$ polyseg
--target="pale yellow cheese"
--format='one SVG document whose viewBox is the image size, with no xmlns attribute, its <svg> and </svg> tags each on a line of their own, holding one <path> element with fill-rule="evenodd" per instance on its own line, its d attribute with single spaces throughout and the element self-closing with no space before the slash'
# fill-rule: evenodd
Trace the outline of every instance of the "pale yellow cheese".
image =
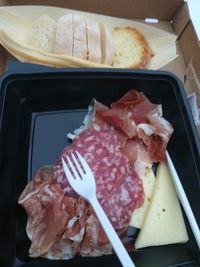
<svg viewBox="0 0 200 267">
<path fill-rule="evenodd" d="M 179 201 L 172 183 L 170 175 L 166 164 L 160 164 L 157 171 L 155 187 L 148 210 L 145 217 L 142 227 L 136 240 L 135 245 L 137 249 L 150 246 L 163 245 L 175 243 L 180 243 L 188 241 L 188 236 L 183 217 Z"/>
<path fill-rule="evenodd" d="M 143 224 L 144 217 L 149 206 L 155 183 L 155 176 L 151 168 L 148 168 L 144 173 L 140 175 L 140 177 L 143 183 L 144 195 L 144 200 L 143 204 L 139 208 L 135 209 L 132 215 L 129 225 L 133 227 L 140 228 L 141 228 L 142 222 Z"/>
</svg>

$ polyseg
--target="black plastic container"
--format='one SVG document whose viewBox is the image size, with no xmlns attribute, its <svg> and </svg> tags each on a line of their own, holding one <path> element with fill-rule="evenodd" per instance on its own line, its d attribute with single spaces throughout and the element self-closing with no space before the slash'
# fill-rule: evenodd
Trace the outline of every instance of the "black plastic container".
<svg viewBox="0 0 200 267">
<path fill-rule="evenodd" d="M 106 105 L 118 99 L 126 92 L 132 88 L 142 92 L 153 102 L 162 104 L 165 118 L 171 122 L 175 130 L 168 147 L 168 150 L 175 165 L 198 223 L 200 226 L 200 148 L 199 139 L 188 107 L 184 90 L 179 80 L 169 73 L 163 72 L 144 71 L 76 69 L 72 70 L 52 71 L 43 70 L 39 73 L 34 72 L 30 73 L 6 74 L 1 80 L 1 89 L 0 93 L 1 103 L 0 132 L 0 267 L 35 266 L 78 266 L 120 266 L 118 259 L 114 256 L 105 256 L 94 258 L 84 258 L 78 257 L 69 261 L 55 261 L 37 258 L 29 258 L 28 253 L 30 243 L 25 231 L 27 217 L 22 207 L 17 204 L 17 199 L 29 180 L 33 177 L 39 167 L 46 164 L 52 164 L 58 158 L 63 147 L 67 145 L 67 133 L 80 126 L 91 99 L 95 98 Z M 137 267 L 190 266 L 200 266 L 200 254 L 186 217 L 185 220 L 190 240 L 187 243 L 145 248 L 131 254 Z"/>
</svg>

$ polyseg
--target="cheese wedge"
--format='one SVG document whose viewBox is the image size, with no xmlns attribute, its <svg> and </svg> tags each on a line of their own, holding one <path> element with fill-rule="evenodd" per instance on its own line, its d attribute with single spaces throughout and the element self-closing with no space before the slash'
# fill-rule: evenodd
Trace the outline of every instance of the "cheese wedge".
<svg viewBox="0 0 200 267">
<path fill-rule="evenodd" d="M 188 241 L 188 236 L 183 217 L 179 201 L 172 183 L 170 175 L 166 164 L 160 164 L 157 171 L 156 180 L 154 191 L 151 200 L 150 204 L 140 231 L 135 243 L 135 248 L 137 249 L 150 246 L 163 245 L 175 243 L 180 243 Z"/>
<path fill-rule="evenodd" d="M 143 204 L 139 208 L 135 209 L 132 215 L 129 225 L 133 227 L 140 228 L 141 228 L 146 212 L 148 209 L 151 199 L 155 183 L 155 176 L 151 168 L 148 168 L 144 173 L 140 175 L 140 177 L 143 183 L 144 195 L 144 200 Z"/>
</svg>

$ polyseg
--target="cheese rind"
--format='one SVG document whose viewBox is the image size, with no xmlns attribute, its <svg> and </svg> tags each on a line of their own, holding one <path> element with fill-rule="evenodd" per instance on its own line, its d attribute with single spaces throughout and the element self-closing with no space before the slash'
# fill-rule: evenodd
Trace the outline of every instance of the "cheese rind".
<svg viewBox="0 0 200 267">
<path fill-rule="evenodd" d="M 159 165 L 157 173 L 155 186 L 150 205 L 145 217 L 142 227 L 138 236 L 135 243 L 135 248 L 137 249 L 150 246 L 163 245 L 175 243 L 180 243 L 188 241 L 188 236 L 183 217 L 179 201 L 172 183 L 170 175 L 166 164 L 163 163 Z"/>
<path fill-rule="evenodd" d="M 148 209 L 153 191 L 155 183 L 155 176 L 151 168 L 148 168 L 144 173 L 140 175 L 140 177 L 143 183 L 144 195 L 144 201 L 142 205 L 139 208 L 135 209 L 132 215 L 129 225 L 133 227 L 140 228 L 141 228 L 146 212 Z"/>
</svg>

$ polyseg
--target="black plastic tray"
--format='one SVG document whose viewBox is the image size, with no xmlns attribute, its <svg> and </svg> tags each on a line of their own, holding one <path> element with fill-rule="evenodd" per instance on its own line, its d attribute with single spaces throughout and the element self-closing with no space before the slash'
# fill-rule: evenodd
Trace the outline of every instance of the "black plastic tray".
<svg viewBox="0 0 200 267">
<path fill-rule="evenodd" d="M 151 101 L 162 104 L 165 116 L 172 124 L 175 130 L 169 145 L 168 150 L 175 165 L 198 223 L 200 226 L 200 146 L 198 137 L 187 102 L 183 87 L 178 79 L 170 73 L 149 71 L 107 70 L 76 69 L 72 70 L 43 70 L 39 73 L 34 72 L 28 73 L 8 74 L 2 77 L 0 95 L 1 102 L 0 125 L 0 267 L 23 266 L 70 266 L 121 266 L 116 256 L 106 256 L 94 258 L 84 258 L 78 257 L 69 261 L 55 261 L 37 258 L 33 259 L 28 257 L 28 251 L 30 243 L 25 232 L 26 220 L 25 211 L 17 203 L 17 199 L 27 183 L 31 179 L 38 167 L 47 164 L 53 164 L 59 155 L 63 147 L 67 145 L 67 133 L 78 127 L 81 123 L 90 101 L 93 97 L 107 105 L 118 99 L 126 92 L 131 89 L 136 89 L 143 92 Z M 164 246 L 145 248 L 131 254 L 137 267 L 190 266 L 199 266 L 200 254 L 187 220 L 185 217 L 190 240 L 185 244 L 177 244 Z"/>
</svg>

